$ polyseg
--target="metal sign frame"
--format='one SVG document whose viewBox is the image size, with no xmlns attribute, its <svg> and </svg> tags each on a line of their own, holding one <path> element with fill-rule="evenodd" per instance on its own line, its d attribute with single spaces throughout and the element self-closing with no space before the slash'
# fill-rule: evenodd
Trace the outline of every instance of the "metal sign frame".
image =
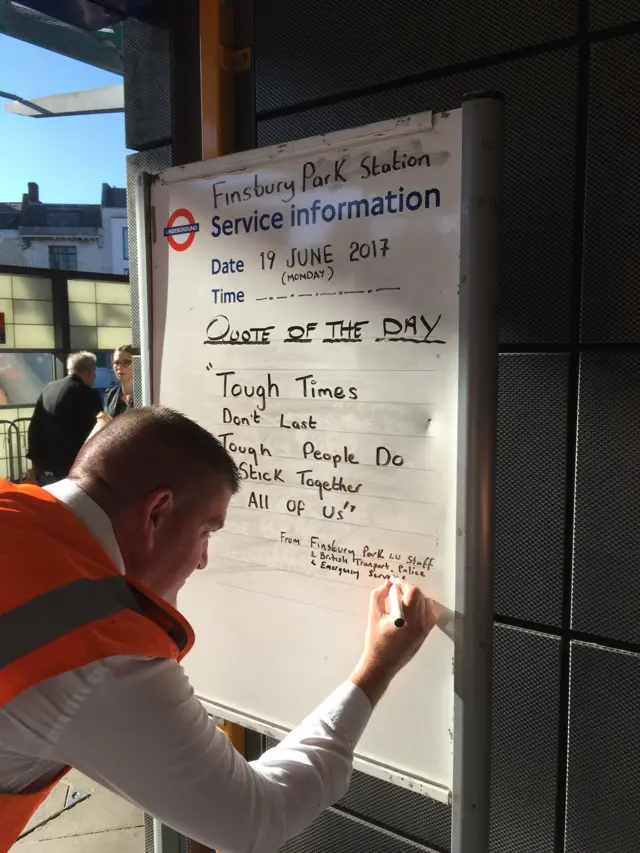
<svg viewBox="0 0 640 853">
<path fill-rule="evenodd" d="M 497 416 L 498 347 L 497 303 L 500 277 L 504 106 L 501 94 L 488 91 L 462 99 L 462 177 L 459 309 L 457 523 L 454 703 L 454 737 L 451 853 L 488 853 L 491 776 L 492 651 L 496 432 Z M 150 186 L 152 175 L 139 174 L 135 202 L 138 260 L 142 403 L 150 404 L 152 391 L 151 245 L 154 240 Z M 249 168 L 271 157 L 335 144 L 390 127 L 391 121 L 317 138 L 243 153 L 182 167 L 182 180 L 197 180 L 226 169 Z M 225 709 L 210 709 L 225 715 Z"/>
</svg>

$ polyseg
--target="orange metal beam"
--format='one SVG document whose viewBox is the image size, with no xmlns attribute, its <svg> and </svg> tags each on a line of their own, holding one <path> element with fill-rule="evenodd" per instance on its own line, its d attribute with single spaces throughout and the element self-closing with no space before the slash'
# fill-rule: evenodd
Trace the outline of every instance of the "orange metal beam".
<svg viewBox="0 0 640 853">
<path fill-rule="evenodd" d="M 235 151 L 234 73 L 238 70 L 243 70 L 250 61 L 250 50 L 234 51 L 233 46 L 233 9 L 230 0 L 199 0 L 201 94 L 202 159 L 215 158 Z M 243 727 L 226 721 L 220 728 L 230 739 L 235 749 L 245 755 L 245 731 Z M 215 853 L 195 842 L 191 842 L 191 850 L 195 853 Z"/>
<path fill-rule="evenodd" d="M 233 152 L 235 139 L 234 78 L 236 55 L 233 49 L 233 9 L 229 0 L 200 0 L 199 7 L 200 43 L 202 145 L 202 158 L 207 159 L 221 156 Z"/>
</svg>

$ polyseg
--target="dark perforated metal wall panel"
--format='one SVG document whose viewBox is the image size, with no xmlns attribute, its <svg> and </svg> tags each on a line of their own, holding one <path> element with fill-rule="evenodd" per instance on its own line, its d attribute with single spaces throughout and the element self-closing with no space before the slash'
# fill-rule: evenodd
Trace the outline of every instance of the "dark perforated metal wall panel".
<svg viewBox="0 0 640 853">
<path fill-rule="evenodd" d="M 559 672 L 560 644 L 558 638 L 525 630 L 498 625 L 495 630 L 492 805 L 491 826 L 491 853 L 553 853 L 556 756 L 559 703 Z M 440 851 L 450 850 L 450 811 L 448 807 L 355 771 L 348 794 L 338 803 L 338 809 L 373 821 L 379 828 Z M 357 848 L 341 847 L 344 826 L 336 815 L 320 818 L 307 833 L 283 848 L 288 853 L 339 853 Z M 267 748 L 276 743 L 268 739 Z"/>
<path fill-rule="evenodd" d="M 590 24 L 592 29 L 596 29 L 629 23 L 635 21 L 640 21 L 640 3 L 636 0 L 590 0 Z"/>
<path fill-rule="evenodd" d="M 640 341 L 640 239 L 638 235 L 640 214 L 640 33 L 631 36 L 610 40 L 592 47 L 591 70 L 586 215 L 585 236 L 582 333 L 585 342 Z"/>
<path fill-rule="evenodd" d="M 565 354 L 503 354 L 500 358 L 497 475 L 495 609 L 498 614 L 558 626 L 562 616 L 562 579 L 565 523 L 564 519 L 568 377 L 569 357 Z"/>
<path fill-rule="evenodd" d="M 451 811 L 449 806 L 443 804 L 358 772 L 354 772 L 350 788 L 340 805 L 350 811 L 381 824 L 392 831 L 400 832 L 422 843 L 435 846 L 439 849 L 449 850 L 451 827 Z"/>
<path fill-rule="evenodd" d="M 633 654 L 575 642 L 572 647 L 571 664 L 570 744 L 567 799 L 566 853 L 636 853 L 640 847 L 640 762 L 638 758 L 638 744 L 640 728 L 640 654 Z"/>
<path fill-rule="evenodd" d="M 638 464 L 640 448 L 640 352 L 596 352 L 582 354 L 578 441 L 572 623 L 574 629 L 640 643 L 640 474 Z"/>
<path fill-rule="evenodd" d="M 402 838 L 373 826 L 358 818 L 333 810 L 328 810 L 317 819 L 306 832 L 282 846 L 278 853 L 437 853 L 429 848 Z"/>
<path fill-rule="evenodd" d="M 124 40 L 125 130 L 127 148 L 137 150 L 157 147 L 171 138 L 171 106 L 170 39 L 168 28 L 130 18 L 123 24 Z"/>
<path fill-rule="evenodd" d="M 362 818 L 371 820 L 388 830 L 420 844 L 431 846 L 441 851 L 448 851 L 450 846 L 451 824 L 451 810 L 449 806 L 354 770 L 349 791 L 338 805 L 338 809 L 357 815 Z M 266 749 L 274 746 L 277 741 L 266 738 Z M 303 848 L 292 848 L 291 853 L 301 853 Z"/>
<path fill-rule="evenodd" d="M 490 88 L 503 90 L 507 104 L 504 245 L 504 283 L 501 293 L 501 341 L 506 342 L 567 341 L 569 332 L 569 289 L 571 273 L 571 223 L 573 212 L 572 192 L 574 176 L 576 53 L 569 50 L 480 69 L 308 111 L 258 123 L 259 144 L 265 145 L 355 126 L 427 109 L 443 109 L 459 104 L 465 92 Z"/>
<path fill-rule="evenodd" d="M 489 88 L 505 92 L 507 108 L 498 463 L 491 853 L 631 853 L 640 849 L 640 770 L 638 685 L 640 681 L 640 482 L 637 460 L 640 444 L 640 188 L 640 97 L 640 0 L 547 0 L 529 5 L 522 0 L 428 0 L 424 2 L 255 0 L 256 118 L 260 145 L 264 146 L 425 110 L 456 107 L 466 92 Z M 309 830 L 283 848 L 286 853 L 403 853 L 431 850 L 449 853 L 451 809 L 356 772 L 350 789 L 336 809 L 325 813 Z M 171 137 L 171 52 L 176 50 L 165 31 L 132 22 L 125 33 L 128 145 L 156 149 Z M 130 162 L 129 187 L 133 170 L 156 171 L 171 164 L 169 147 Z M 134 245 L 130 271 L 137 306 Z M 574 438 L 578 441 L 576 469 L 573 477 Z M 578 400 L 577 364 L 581 370 Z"/>
<path fill-rule="evenodd" d="M 556 637 L 497 625 L 494 634 L 494 693 L 492 774 L 491 853 L 553 853 L 556 757 L 559 708 L 559 678 L 560 644 Z"/>
<path fill-rule="evenodd" d="M 481 4 L 471 0 L 430 0 L 421 6 L 413 0 L 397 0 L 393 3 L 365 0 L 326 0 L 322 3 L 301 3 L 296 0 L 256 0 L 256 32 L 257 108 L 259 112 L 316 99 L 456 64 L 571 35 L 575 29 L 577 0 L 561 0 L 531 4 L 524 15 L 522 0 L 485 0 Z"/>
</svg>

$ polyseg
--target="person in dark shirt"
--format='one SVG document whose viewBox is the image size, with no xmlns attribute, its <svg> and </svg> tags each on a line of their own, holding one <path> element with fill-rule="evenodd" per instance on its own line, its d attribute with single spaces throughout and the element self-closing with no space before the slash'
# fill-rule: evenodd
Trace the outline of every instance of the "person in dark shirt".
<svg viewBox="0 0 640 853">
<path fill-rule="evenodd" d="M 96 355 L 86 352 L 80 352 L 70 356 L 67 361 L 68 377 L 47 384 L 37 401 L 28 431 L 28 457 L 32 463 L 34 476 L 39 485 L 48 485 L 67 476 L 77 454 L 96 424 L 96 418 L 103 408 L 100 394 L 92 387 L 96 376 Z"/>
<path fill-rule="evenodd" d="M 133 346 L 128 344 L 119 347 L 114 351 L 112 364 L 119 384 L 106 390 L 104 411 L 111 419 L 133 407 Z"/>
</svg>

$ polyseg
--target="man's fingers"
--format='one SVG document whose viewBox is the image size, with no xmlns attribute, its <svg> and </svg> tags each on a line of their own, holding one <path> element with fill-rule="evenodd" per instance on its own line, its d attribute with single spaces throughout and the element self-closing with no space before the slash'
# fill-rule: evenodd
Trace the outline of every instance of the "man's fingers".
<svg viewBox="0 0 640 853">
<path fill-rule="evenodd" d="M 391 585 L 391 583 L 388 579 L 383 584 L 373 590 L 370 599 L 370 611 L 373 616 L 379 618 L 387 614 L 386 603 Z"/>
<path fill-rule="evenodd" d="M 399 584 L 402 602 L 404 607 L 410 608 L 416 605 L 419 601 L 423 594 L 417 587 L 406 583 L 402 582 Z"/>
</svg>

